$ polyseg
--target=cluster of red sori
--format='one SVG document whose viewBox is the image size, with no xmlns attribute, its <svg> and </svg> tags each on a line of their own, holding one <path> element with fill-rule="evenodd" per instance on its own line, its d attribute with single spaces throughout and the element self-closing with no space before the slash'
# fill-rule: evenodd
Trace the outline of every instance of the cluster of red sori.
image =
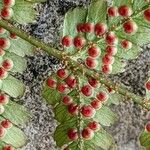
<svg viewBox="0 0 150 150">
<path fill-rule="evenodd" d="M 95 24 L 89 22 L 85 23 L 81 23 L 77 25 L 76 29 L 79 34 L 75 37 L 74 38 L 68 35 L 64 36 L 62 39 L 62 45 L 65 47 L 69 47 L 73 46 L 78 49 L 82 49 L 88 43 L 84 37 L 84 35 L 80 33 L 94 33 L 97 37 L 101 37 L 105 39 L 106 46 L 105 51 L 106 52 L 104 56 L 102 56 L 102 61 L 103 65 L 101 69 L 101 71 L 105 74 L 110 74 L 112 71 L 112 66 L 115 61 L 115 54 L 116 56 L 118 50 L 117 49 L 118 44 L 120 44 L 123 49 L 131 49 L 132 47 L 132 42 L 127 39 L 118 39 L 117 34 L 117 33 L 108 30 L 108 28 L 107 24 L 103 23 L 99 23 Z M 137 32 L 138 28 L 138 27 L 136 23 L 131 17 L 133 13 L 133 12 L 132 8 L 126 5 L 125 5 L 118 7 L 113 6 L 108 8 L 108 15 L 111 17 L 115 17 L 119 16 L 123 18 L 126 18 L 126 20 L 123 24 L 123 29 L 126 34 L 133 35 Z M 94 69 L 98 66 L 98 62 L 97 58 L 101 56 L 101 51 L 100 47 L 96 44 L 90 44 L 87 51 L 88 55 L 89 56 L 85 59 L 85 63 L 89 69 Z M 150 21 L 150 7 L 143 12 L 143 15 L 145 19 L 145 20 Z"/>
<path fill-rule="evenodd" d="M 92 121 L 87 124 L 87 127 L 84 128 L 81 132 L 82 138 L 85 140 L 91 140 L 94 136 L 94 132 L 96 132 L 100 130 L 100 124 L 99 123 L 95 121 Z M 78 139 L 79 138 L 79 134 L 80 134 L 78 130 L 75 128 L 73 128 L 69 130 L 67 134 L 68 134 L 68 136 L 69 140 L 74 141 Z"/>
<path fill-rule="evenodd" d="M 0 124 L 0 139 L 4 138 L 7 132 L 7 130 L 8 130 L 12 127 L 12 123 L 8 120 L 3 120 Z"/>
<path fill-rule="evenodd" d="M 15 4 L 15 0 L 2 0 L 3 6 L 3 7 L 0 12 L 2 18 L 8 20 L 9 18 L 10 20 L 13 15 L 13 9 L 12 8 Z"/>
<path fill-rule="evenodd" d="M 9 38 L 5 38 L 1 37 L 0 40 L 0 57 L 5 57 L 6 52 L 5 50 L 9 49 L 11 45 L 10 39 L 15 39 L 13 40 L 17 39 L 17 38 L 16 34 L 12 33 L 10 33 Z M 13 67 L 14 65 L 12 60 L 10 59 L 4 59 L 2 63 L 1 62 L 0 73 L 0 79 L 5 79 L 7 77 L 8 73 L 8 71 L 10 71 Z M 1 26 L 0 29 L 0 34 L 4 34 L 5 32 L 5 28 L 4 30 Z"/>
<path fill-rule="evenodd" d="M 107 101 L 109 97 L 109 95 L 108 93 L 112 94 L 114 91 L 110 88 L 109 88 L 105 91 L 101 91 L 97 94 L 95 98 L 93 96 L 94 89 L 101 87 L 100 82 L 93 78 L 89 78 L 88 81 L 88 83 L 84 85 L 80 88 L 80 92 L 82 95 L 83 96 L 89 98 L 91 101 L 92 102 L 88 105 L 78 105 L 73 99 L 73 97 L 68 94 L 69 92 L 69 90 L 71 90 L 77 87 L 77 80 L 73 75 L 69 75 L 69 73 L 67 69 L 59 69 L 57 72 L 57 78 L 49 77 L 47 81 L 47 84 L 49 88 L 53 89 L 58 90 L 58 92 L 65 94 L 62 99 L 62 104 L 66 106 L 67 108 L 68 113 L 72 116 L 75 116 L 81 113 L 82 117 L 89 119 L 93 118 L 96 113 L 96 111 L 100 109 L 101 108 L 103 103 Z M 99 123 L 95 121 L 91 121 L 81 132 L 83 139 L 88 140 L 92 139 L 94 136 L 94 132 L 98 131 L 100 129 L 100 125 Z M 68 131 L 68 139 L 72 141 L 73 140 L 77 140 L 79 136 L 79 133 L 77 129 L 75 128 L 73 128 Z M 57 81 L 58 78 L 62 80 L 63 80 L 63 83 L 58 83 Z"/>
<path fill-rule="evenodd" d="M 109 96 L 108 96 L 107 92 L 103 91 L 99 92 L 96 96 L 96 98 L 92 98 L 93 94 L 94 87 L 95 88 L 99 88 L 100 86 L 100 82 L 92 78 L 91 77 L 88 81 L 88 84 L 83 86 L 81 89 L 81 94 L 82 92 L 83 96 L 88 97 L 92 100 L 91 101 L 90 105 L 84 105 L 79 107 L 79 105 L 73 102 L 73 100 L 70 101 L 72 102 L 64 105 L 67 105 L 68 107 L 68 111 L 70 115 L 78 115 L 81 111 L 82 117 L 89 119 L 94 118 L 94 116 L 98 110 L 102 107 L 103 102 L 105 102 L 107 101 Z M 81 132 L 79 131 L 75 128 L 70 129 L 68 132 L 68 136 L 69 140 L 73 141 L 78 139 L 79 137 L 80 132 L 81 134 L 83 139 L 86 140 L 91 140 L 94 136 L 94 132 L 96 132 L 100 130 L 100 125 L 99 123 L 95 121 L 92 121 L 88 123 L 87 127 L 84 128 Z M 110 94 L 114 92 L 111 88 L 108 88 L 108 91 Z M 63 98 L 67 97 L 69 96 L 66 96 Z M 68 146 L 67 148 L 64 149 L 68 149 Z M 70 97 L 69 97 L 70 99 L 72 98 Z M 63 102 L 64 103 L 64 99 Z"/>
<path fill-rule="evenodd" d="M 7 59 L 3 60 L 3 61 L 0 68 L 0 79 L 5 79 L 8 75 L 8 71 L 10 71 L 13 67 L 14 66 L 13 61 L 9 59 Z"/>
<path fill-rule="evenodd" d="M 114 6 L 108 8 L 108 15 L 111 17 L 115 17 L 120 16 L 126 18 L 132 17 L 133 12 L 132 8 L 126 5 L 122 5 L 124 6 L 120 6 L 119 8 Z M 149 8 L 145 10 L 144 11 L 143 16 L 146 21 L 150 22 L 150 8 Z"/>
<path fill-rule="evenodd" d="M 147 82 L 146 82 L 145 86 L 146 90 L 150 91 L 150 80 Z M 150 133 L 150 123 L 148 123 L 145 128 L 146 128 L 146 131 Z"/>
<path fill-rule="evenodd" d="M 8 104 L 9 102 L 9 96 L 5 94 L 1 93 L 0 96 L 0 114 L 3 114 L 5 110 L 4 106 Z"/>
<path fill-rule="evenodd" d="M 4 146 L 2 150 L 15 150 L 15 148 L 9 145 L 5 145 L 7 146 Z"/>
<path fill-rule="evenodd" d="M 69 75 L 69 73 L 67 69 L 59 69 L 57 72 L 57 76 L 61 79 L 62 79 L 63 82 L 59 83 L 57 83 L 57 80 L 51 77 L 49 77 L 47 81 L 47 85 L 51 88 L 55 89 L 59 90 L 57 91 L 64 94 L 66 93 L 71 89 L 75 88 L 77 83 L 77 79 L 76 81 L 75 76 L 71 75 Z"/>
<path fill-rule="evenodd" d="M 13 33 L 9 33 L 9 37 L 8 38 L 0 37 L 0 56 L 3 57 L 3 56 L 5 57 L 6 52 L 5 50 L 9 49 L 11 45 L 11 42 L 9 41 L 17 39 L 17 35 Z M 10 71 L 13 67 L 14 65 L 12 60 L 10 59 L 4 59 L 2 63 L 1 62 L 0 73 L 0 79 L 5 79 L 7 77 L 8 73 L 8 71 Z M 14 6 L 15 2 L 15 0 L 2 0 L 3 6 L 4 7 L 1 11 L 1 17 L 4 19 L 8 19 L 10 17 L 10 13 L 8 12 L 11 12 L 12 8 L 10 7 Z M 0 35 L 5 34 L 6 30 L 2 27 L 0 27 Z"/>
</svg>

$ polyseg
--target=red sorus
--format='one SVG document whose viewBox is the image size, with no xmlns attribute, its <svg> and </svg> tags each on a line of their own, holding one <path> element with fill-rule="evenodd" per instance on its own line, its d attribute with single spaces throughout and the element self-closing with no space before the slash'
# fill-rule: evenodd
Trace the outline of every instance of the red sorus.
<svg viewBox="0 0 150 150">
<path fill-rule="evenodd" d="M 74 38 L 74 46 L 78 49 L 82 49 L 84 46 L 86 42 L 84 38 L 85 37 L 78 36 Z"/>
<path fill-rule="evenodd" d="M 83 26 L 84 27 L 82 27 L 84 32 L 89 32 L 89 33 L 94 31 L 94 24 L 92 23 L 84 23 Z"/>
<path fill-rule="evenodd" d="M 10 38 L 15 39 L 19 38 L 18 37 L 15 33 L 10 33 Z"/>
<path fill-rule="evenodd" d="M 63 37 L 61 42 L 63 46 L 68 47 L 70 47 L 72 44 L 72 38 L 68 35 L 67 35 Z"/>
<path fill-rule="evenodd" d="M 8 75 L 7 71 L 3 68 L 1 66 L 0 69 L 0 79 L 5 79 Z"/>
<path fill-rule="evenodd" d="M 100 124 L 98 122 L 94 121 L 92 123 L 91 121 L 88 125 L 89 128 L 95 132 L 99 131 L 100 129 Z"/>
<path fill-rule="evenodd" d="M 59 69 L 57 72 L 58 77 L 62 79 L 68 78 L 67 77 L 69 73 L 68 74 L 68 70 L 64 69 Z"/>
<path fill-rule="evenodd" d="M 124 6 L 120 6 L 118 9 L 119 14 L 123 17 L 128 17 L 132 15 L 132 10 L 129 6 L 123 5 Z"/>
<path fill-rule="evenodd" d="M 3 49 L 8 49 L 10 46 L 10 40 L 5 38 L 0 38 L 0 48 Z"/>
<path fill-rule="evenodd" d="M 70 96 L 66 95 L 67 96 L 64 96 L 62 101 L 64 105 L 70 105 L 71 104 L 73 100 Z"/>
<path fill-rule="evenodd" d="M 91 105 L 94 109 L 99 110 L 102 106 L 102 105 L 101 101 L 100 101 L 96 99 L 94 99 L 91 103 Z"/>
<path fill-rule="evenodd" d="M 7 129 L 11 128 L 12 127 L 12 123 L 8 120 L 6 120 L 8 119 L 4 120 L 1 122 L 1 126 L 2 126 Z"/>
<path fill-rule="evenodd" d="M 0 139 L 4 138 L 6 134 L 6 129 L 4 127 L 0 126 Z"/>
<path fill-rule="evenodd" d="M 131 20 L 127 21 L 127 22 L 123 24 L 124 32 L 128 34 L 135 34 L 137 32 L 138 28 L 137 24 L 133 21 Z"/>
<path fill-rule="evenodd" d="M 76 104 L 73 103 L 69 105 L 68 108 L 68 112 L 72 115 L 78 115 L 79 106 Z"/>
<path fill-rule="evenodd" d="M 148 132 L 150 132 L 150 124 L 149 122 L 146 126 L 147 133 Z"/>
<path fill-rule="evenodd" d="M 117 45 L 118 43 L 118 38 L 114 32 L 109 32 L 106 37 L 106 43 L 109 45 Z"/>
<path fill-rule="evenodd" d="M 89 56 L 93 58 L 97 58 L 100 54 L 101 52 L 99 47 L 97 46 L 93 46 L 89 48 L 88 51 Z"/>
<path fill-rule="evenodd" d="M 94 108 L 92 106 L 88 105 L 83 105 L 85 106 L 82 106 L 81 112 L 84 117 L 90 118 L 94 117 L 94 116 L 96 112 Z"/>
<path fill-rule="evenodd" d="M 82 130 L 82 136 L 84 140 L 90 140 L 94 137 L 94 133 L 93 130 L 92 130 L 88 127 Z"/>
<path fill-rule="evenodd" d="M 65 79 L 67 80 L 65 80 L 67 85 L 71 88 L 75 88 L 77 84 L 77 81 L 75 77 L 74 76 L 70 76 Z"/>
<path fill-rule="evenodd" d="M 107 74 L 111 74 L 112 72 L 112 65 L 105 65 L 103 66 L 102 67 L 102 73 Z"/>
<path fill-rule="evenodd" d="M 149 8 L 145 10 L 144 13 L 144 17 L 146 21 L 150 22 L 150 8 Z"/>
<path fill-rule="evenodd" d="M 4 113 L 5 109 L 3 105 L 0 105 L 0 115 Z"/>
<path fill-rule="evenodd" d="M 97 36 L 101 36 L 105 34 L 107 32 L 107 28 L 108 29 L 106 24 L 102 23 L 97 23 L 95 26 L 95 30 L 94 28 L 95 33 Z"/>
<path fill-rule="evenodd" d="M 103 102 L 108 100 L 109 97 L 107 93 L 103 91 L 99 92 L 97 95 L 97 99 Z"/>
<path fill-rule="evenodd" d="M 108 87 L 107 89 L 110 94 L 111 94 L 115 93 L 115 89 L 114 91 L 111 87 Z"/>
<path fill-rule="evenodd" d="M 97 60 L 90 57 L 87 57 L 85 61 L 86 66 L 90 69 L 93 69 L 97 67 L 98 65 L 98 61 Z"/>
<path fill-rule="evenodd" d="M 3 27 L 0 27 L 0 34 L 4 34 L 6 31 Z"/>
<path fill-rule="evenodd" d="M 4 56 L 5 55 L 5 51 L 4 50 L 0 48 L 0 56 Z"/>
<path fill-rule="evenodd" d="M 9 96 L 5 94 L 0 94 L 0 104 L 4 105 L 8 104 L 9 100 Z"/>
<path fill-rule="evenodd" d="M 91 86 L 95 88 L 99 88 L 100 86 L 100 82 L 97 80 L 93 78 L 89 78 L 89 80 L 88 81 Z"/>
<path fill-rule="evenodd" d="M 81 89 L 82 94 L 88 97 L 89 95 L 90 97 L 93 93 L 93 90 L 91 86 L 89 85 L 84 85 Z"/>
<path fill-rule="evenodd" d="M 107 54 L 105 55 L 104 56 L 102 59 L 103 64 L 108 65 L 113 64 L 115 59 L 114 58 L 113 56 Z"/>
<path fill-rule="evenodd" d="M 76 26 L 78 27 L 76 27 L 78 32 L 86 32 L 84 30 L 83 23 L 81 23 Z"/>
<path fill-rule="evenodd" d="M 111 7 L 109 7 L 108 10 L 108 14 L 110 17 L 114 17 L 118 16 L 118 8 L 113 6 Z"/>
<path fill-rule="evenodd" d="M 7 71 L 11 70 L 12 69 L 14 65 L 12 60 L 8 59 L 7 59 L 3 61 L 2 64 L 3 68 Z"/>
<path fill-rule="evenodd" d="M 13 15 L 13 10 L 11 8 L 5 7 L 1 10 L 1 17 L 4 19 L 10 19 Z"/>
<path fill-rule="evenodd" d="M 15 0 L 3 0 L 3 2 L 4 6 L 9 7 L 11 7 L 15 5 Z"/>
<path fill-rule="evenodd" d="M 149 90 L 150 90 L 150 81 L 148 81 L 145 85 L 146 89 Z"/>
<path fill-rule="evenodd" d="M 113 46 L 107 46 L 106 49 L 107 54 L 112 55 L 116 55 L 117 53 L 117 47 Z"/>
<path fill-rule="evenodd" d="M 8 146 L 4 146 L 2 150 L 15 150 L 15 148 L 11 146 L 7 145 Z"/>
<path fill-rule="evenodd" d="M 77 129 L 70 129 L 68 132 L 68 138 L 72 141 L 73 141 L 77 140 L 79 136 L 78 137 L 78 133 Z"/>
<path fill-rule="evenodd" d="M 71 148 L 67 147 L 65 148 L 63 149 L 65 150 L 71 150 Z"/>
<path fill-rule="evenodd" d="M 126 40 L 122 40 L 121 43 L 122 48 L 127 49 L 131 49 L 132 47 L 132 43 L 130 41 Z"/>
<path fill-rule="evenodd" d="M 47 83 L 48 87 L 52 88 L 56 88 L 57 84 L 56 80 L 50 77 L 47 79 Z"/>
<path fill-rule="evenodd" d="M 66 93 L 68 91 L 68 87 L 67 84 L 63 83 L 59 83 L 61 84 L 58 84 L 57 89 L 60 93 Z"/>
</svg>

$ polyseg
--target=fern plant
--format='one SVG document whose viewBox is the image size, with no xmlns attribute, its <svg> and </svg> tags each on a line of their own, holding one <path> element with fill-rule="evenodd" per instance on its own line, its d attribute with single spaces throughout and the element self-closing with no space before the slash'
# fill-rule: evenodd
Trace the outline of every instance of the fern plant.
<svg viewBox="0 0 150 150">
<path fill-rule="evenodd" d="M 0 124 L 1 122 L 0 131 L 0 150 L 10 150 L 17 149 L 24 146 L 27 143 L 28 139 L 21 129 L 24 124 L 28 122 L 31 116 L 28 110 L 16 102 L 24 95 L 25 87 L 23 83 L 19 80 L 14 77 L 14 73 L 23 73 L 27 66 L 27 62 L 25 56 L 33 55 L 35 47 L 28 42 L 18 37 L 14 32 L 10 32 L 0 26 L 0 61 L 1 65 L 0 70 L 0 107 Z M 9 20 L 8 25 L 10 26 L 12 22 L 17 22 L 23 24 L 30 23 L 36 19 L 36 13 L 33 7 L 36 2 L 42 2 L 40 1 L 12 0 L 0 0 L 1 20 Z"/>
<path fill-rule="evenodd" d="M 54 138 L 57 144 L 58 148 L 66 150 L 101 150 L 118 149 L 112 136 L 105 130 L 105 126 L 110 126 L 117 121 L 117 116 L 110 108 L 111 104 L 118 105 L 120 101 L 126 97 L 133 100 L 144 108 L 150 110 L 150 81 L 145 81 L 146 95 L 144 98 L 129 91 L 122 85 L 110 81 L 109 76 L 118 73 L 123 72 L 127 60 L 136 58 L 141 50 L 141 46 L 150 42 L 150 1 L 138 0 L 113 0 L 110 6 L 106 0 L 92 0 L 90 6 L 86 7 L 78 7 L 68 12 L 65 17 L 61 43 L 64 49 L 63 53 L 52 47 L 38 40 L 12 25 L 15 21 L 21 24 L 32 22 L 35 18 L 33 5 L 38 2 L 43 2 L 40 0 L 4 0 L 0 4 L 2 20 L 0 20 L 1 34 L 0 42 L 1 54 L 1 62 L 2 66 L 0 71 L 1 85 L 1 94 L 0 101 L 2 101 L 1 108 L 0 148 L 4 150 L 8 150 L 8 148 L 19 148 L 26 144 L 26 137 L 19 128 L 18 125 L 23 125 L 30 117 L 29 113 L 22 107 L 15 102 L 15 99 L 22 96 L 24 91 L 24 87 L 22 83 L 13 77 L 13 72 L 17 72 L 22 73 L 26 67 L 25 55 L 32 55 L 35 46 L 44 50 L 49 54 L 54 56 L 60 59 L 64 67 L 51 75 L 44 83 L 43 92 L 43 96 L 49 104 L 53 106 L 56 120 L 58 121 L 58 125 L 54 134 Z M 147 150 L 150 150 L 150 123 L 145 126 L 144 132 L 140 136 L 141 146 Z M 12 96 L 11 100 L 8 100 L 8 95 Z"/>
</svg>

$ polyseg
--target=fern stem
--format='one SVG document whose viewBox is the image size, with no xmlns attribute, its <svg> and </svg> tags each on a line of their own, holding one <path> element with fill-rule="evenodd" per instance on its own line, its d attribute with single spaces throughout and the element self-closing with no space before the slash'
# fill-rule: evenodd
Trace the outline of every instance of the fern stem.
<svg viewBox="0 0 150 150">
<path fill-rule="evenodd" d="M 35 46 L 39 48 L 40 48 L 46 52 L 50 55 L 52 55 L 57 58 L 61 60 L 64 60 L 63 55 L 64 54 L 69 65 L 77 68 L 82 72 L 83 72 L 88 76 L 90 76 L 98 80 L 100 80 L 100 82 L 106 86 L 110 87 L 114 89 L 120 94 L 125 96 L 130 99 L 131 99 L 138 104 L 139 104 L 143 107 L 149 110 L 150 110 L 150 103 L 144 100 L 144 98 L 133 93 L 128 91 L 127 89 L 120 85 L 119 86 L 115 83 L 109 80 L 105 77 L 103 77 L 99 74 L 97 75 L 94 70 L 90 70 L 85 67 L 86 66 L 81 66 L 78 62 L 74 60 L 70 57 L 66 55 L 67 54 L 61 52 L 47 44 L 46 44 L 32 36 L 22 30 L 15 27 L 6 21 L 2 20 L 0 20 L 0 26 L 4 28 L 10 32 L 14 33 L 21 38 L 25 40 Z"/>
</svg>

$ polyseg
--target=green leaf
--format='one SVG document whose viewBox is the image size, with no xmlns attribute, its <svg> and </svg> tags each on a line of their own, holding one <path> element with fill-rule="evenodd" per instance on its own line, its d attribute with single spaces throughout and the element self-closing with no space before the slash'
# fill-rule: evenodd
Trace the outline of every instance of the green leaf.
<svg viewBox="0 0 150 150">
<path fill-rule="evenodd" d="M 142 147 L 146 149 L 143 150 L 149 150 L 150 148 L 150 133 L 146 131 L 144 131 L 140 136 L 139 141 L 140 139 L 141 146 L 144 146 Z"/>
<path fill-rule="evenodd" d="M 25 87 L 22 82 L 10 75 L 8 75 L 8 77 L 6 79 L 2 80 L 2 86 L 1 90 L 10 95 L 10 96 L 15 98 L 23 96 L 25 89 Z"/>
<path fill-rule="evenodd" d="M 14 124 L 18 126 L 21 125 L 23 125 L 29 121 L 30 115 L 26 108 L 24 106 L 20 105 L 15 102 L 11 101 L 10 100 L 8 104 L 4 106 L 5 110 L 5 111 L 2 115 L 3 117 L 8 119 Z"/>
<path fill-rule="evenodd" d="M 63 36 L 68 35 L 72 36 L 73 37 L 77 35 L 77 33 L 76 26 L 80 23 L 84 23 L 86 21 L 87 9 L 83 8 L 80 8 L 78 7 L 74 9 L 67 12 L 65 16 L 64 24 L 63 29 Z"/>
<path fill-rule="evenodd" d="M 20 38 L 17 39 L 11 39 L 10 43 L 11 41 L 11 46 L 10 47 L 7 51 L 15 53 L 17 55 L 24 57 L 26 55 L 30 55 L 28 56 L 33 55 L 34 49 L 35 47 L 29 43 L 24 40 Z"/>
<path fill-rule="evenodd" d="M 107 2 L 104 0 L 94 0 L 88 8 L 88 13 L 86 18 L 86 22 L 95 23 L 93 24 L 100 23 L 106 23 L 106 18 L 107 6 Z M 95 37 L 96 39 L 96 36 L 92 33 L 87 33 L 86 36 L 87 39 L 90 40 L 94 40 Z"/>
<path fill-rule="evenodd" d="M 23 132 L 22 133 L 21 129 L 17 128 L 16 126 L 12 126 L 11 128 L 7 130 L 5 137 L 1 139 L 1 141 L 11 145 L 14 147 L 19 148 L 25 145 L 26 143 L 27 145 L 27 138 Z M 4 120 L 3 119 L 0 115 L 0 121 Z"/>
<path fill-rule="evenodd" d="M 71 122 L 77 120 L 77 117 L 75 116 L 70 115 L 67 110 L 67 106 L 65 106 L 61 104 L 57 105 L 54 109 L 55 113 L 55 119 L 59 122 L 63 124 L 68 121 L 68 122 L 71 121 Z"/>
<path fill-rule="evenodd" d="M 115 6 L 119 6 L 126 5 L 131 6 L 132 4 L 132 0 L 113 0 L 113 5 Z M 137 0 L 133 0 L 135 1 Z"/>
<path fill-rule="evenodd" d="M 104 150 L 108 150 L 110 147 L 114 142 L 114 141 L 111 135 L 106 132 L 102 127 L 98 132 L 95 132 L 95 135 L 93 139 L 88 141 L 85 141 L 84 144 L 84 148 L 85 146 L 84 150 L 85 149 L 90 145 L 94 147 L 94 145 L 98 147 L 100 147 Z M 93 149 L 88 149 L 91 150 Z"/>
<path fill-rule="evenodd" d="M 24 0 L 31 3 L 35 3 L 46 2 L 46 0 Z"/>
<path fill-rule="evenodd" d="M 97 111 L 95 116 L 94 117 L 95 120 L 99 122 L 101 122 L 99 123 L 105 126 L 109 126 L 114 124 L 118 119 L 117 115 L 115 114 L 113 114 L 115 113 L 111 111 L 108 107 L 104 106 L 102 108 Z"/>
<path fill-rule="evenodd" d="M 82 149 L 85 150 L 107 150 L 114 145 L 114 141 L 111 135 L 106 132 L 102 127 L 100 130 L 101 131 L 95 132 L 94 137 L 93 139 L 85 141 L 83 141 L 82 145 L 83 145 Z M 80 150 L 79 145 L 78 147 L 78 142 L 73 142 L 67 146 L 70 148 L 72 149 L 70 150 Z M 113 149 L 116 150 L 118 149 Z"/>
<path fill-rule="evenodd" d="M 78 142 L 73 142 L 67 146 L 70 148 L 72 149 L 70 150 L 80 150 L 79 145 L 78 147 Z"/>
<path fill-rule="evenodd" d="M 6 52 L 6 53 L 3 58 L 5 61 L 5 59 L 9 59 L 12 60 L 14 65 L 12 69 L 11 68 L 11 72 L 16 72 L 23 73 L 23 70 L 24 72 L 27 67 L 27 63 L 26 59 L 17 55 L 13 53 Z"/>
<path fill-rule="evenodd" d="M 106 21 L 107 4 L 105 0 L 95 0 L 88 8 L 88 12 L 86 20 L 87 22 L 98 23 L 105 23 Z"/>
<path fill-rule="evenodd" d="M 5 143 L 1 141 L 0 142 L 0 150 L 2 150 L 5 145 Z"/>
<path fill-rule="evenodd" d="M 118 105 L 119 105 L 120 102 L 123 98 L 123 96 L 115 92 L 115 93 L 110 94 L 110 96 L 108 100 L 109 101 L 105 103 L 109 105 L 111 104 Z"/>
<path fill-rule="evenodd" d="M 70 142 L 71 142 L 68 137 L 67 134 L 70 129 L 75 127 L 76 125 L 77 127 L 77 122 L 73 121 L 72 122 L 68 121 L 70 122 L 66 122 L 63 124 L 58 126 L 55 131 L 54 136 L 54 138 L 57 144 L 57 146 L 61 148 L 62 146 Z"/>
<path fill-rule="evenodd" d="M 63 97 L 61 93 L 59 93 L 55 88 L 55 90 L 50 88 L 46 85 L 45 85 L 43 90 L 42 93 L 43 97 L 50 105 L 54 106 L 59 103 L 62 98 Z"/>
<path fill-rule="evenodd" d="M 139 54 L 142 50 L 142 48 L 134 44 L 133 45 L 131 49 L 124 49 L 120 46 L 122 45 L 118 45 L 118 52 L 116 56 L 117 56 L 126 60 L 133 59 L 133 58 L 137 58 Z"/>
<path fill-rule="evenodd" d="M 115 56 L 115 61 L 113 65 L 112 66 L 112 73 L 110 74 L 115 74 L 123 72 L 125 69 L 124 69 L 126 65 L 126 64 L 123 60 L 116 57 Z"/>
<path fill-rule="evenodd" d="M 84 23 L 86 21 L 87 9 L 83 8 L 80 8 L 78 7 L 73 10 L 68 11 L 66 15 L 65 14 L 65 18 L 63 28 L 63 36 L 69 35 L 74 38 L 77 34 L 76 26 L 80 23 Z M 76 49 L 73 45 L 72 47 L 65 49 L 67 53 L 68 53 L 72 54 L 76 52 Z"/>
<path fill-rule="evenodd" d="M 135 0 L 134 0 L 132 6 L 133 10 L 139 10 L 137 9 L 142 8 L 148 4 L 145 0 L 137 0 L 139 1 Z"/>
<path fill-rule="evenodd" d="M 35 22 L 36 16 L 36 12 L 34 8 L 34 4 L 37 3 L 41 2 L 45 2 L 45 0 L 15 0 L 15 4 L 12 8 L 14 12 L 13 16 L 11 20 L 12 20 L 19 23 L 19 24 L 32 23 L 34 20 Z M 2 2 L 1 1 L 0 4 L 0 10 L 3 6 Z"/>
<path fill-rule="evenodd" d="M 22 0 L 17 0 L 16 3 L 13 8 L 14 12 L 13 20 L 21 24 L 28 23 L 30 23 L 34 21 L 36 17 L 36 13 L 34 7 L 33 9 L 33 4 L 29 2 Z"/>
</svg>

